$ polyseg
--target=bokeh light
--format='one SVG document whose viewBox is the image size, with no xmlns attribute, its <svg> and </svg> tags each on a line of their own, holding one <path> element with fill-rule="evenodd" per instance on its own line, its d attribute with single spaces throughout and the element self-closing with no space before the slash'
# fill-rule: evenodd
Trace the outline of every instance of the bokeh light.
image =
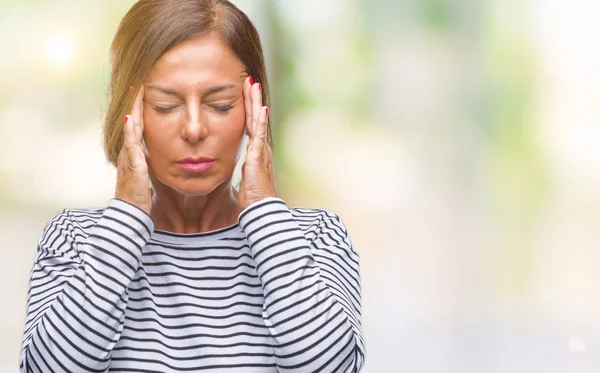
<svg viewBox="0 0 600 373">
<path fill-rule="evenodd" d="M 50 36 L 46 41 L 45 56 L 50 66 L 59 69 L 64 69 L 70 67 L 75 63 L 76 51 L 74 40 L 70 35 L 62 33 L 63 34 L 55 34 Z"/>
</svg>

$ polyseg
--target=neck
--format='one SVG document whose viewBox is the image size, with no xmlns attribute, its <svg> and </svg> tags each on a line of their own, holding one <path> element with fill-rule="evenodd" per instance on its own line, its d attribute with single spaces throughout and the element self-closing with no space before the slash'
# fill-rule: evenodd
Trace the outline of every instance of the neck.
<svg viewBox="0 0 600 373">
<path fill-rule="evenodd" d="M 155 229 L 176 233 L 199 233 L 211 231 L 233 225 L 237 222 L 237 216 L 242 211 L 234 195 L 235 192 L 230 182 L 224 182 L 209 194 L 197 196 L 186 196 L 159 182 L 153 181 L 154 193 L 151 214 L 155 224 Z"/>
</svg>

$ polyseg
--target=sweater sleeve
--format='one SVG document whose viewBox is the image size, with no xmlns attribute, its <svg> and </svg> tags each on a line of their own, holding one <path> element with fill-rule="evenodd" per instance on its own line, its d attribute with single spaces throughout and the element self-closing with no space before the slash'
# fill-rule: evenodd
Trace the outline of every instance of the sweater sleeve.
<svg viewBox="0 0 600 373">
<path fill-rule="evenodd" d="M 99 218 L 85 210 L 64 210 L 55 216 L 47 225 L 39 240 L 28 289 L 25 327 L 20 358 L 20 372 L 103 372 L 108 369 L 113 349 L 120 336 L 124 320 L 124 312 L 128 298 L 127 289 L 138 267 L 142 249 L 148 241 L 153 228 L 152 218 L 136 207 L 118 199 L 112 199 Z"/>
<path fill-rule="evenodd" d="M 310 224 L 305 234 L 298 221 L 280 198 L 268 198 L 251 205 L 239 215 L 239 223 L 247 237 L 264 293 L 263 317 L 272 340 L 277 365 L 280 372 L 358 372 L 364 364 L 366 351 L 361 329 L 359 258 L 353 248 L 345 227 L 338 216 L 327 210 L 308 210 L 303 214 Z"/>
</svg>

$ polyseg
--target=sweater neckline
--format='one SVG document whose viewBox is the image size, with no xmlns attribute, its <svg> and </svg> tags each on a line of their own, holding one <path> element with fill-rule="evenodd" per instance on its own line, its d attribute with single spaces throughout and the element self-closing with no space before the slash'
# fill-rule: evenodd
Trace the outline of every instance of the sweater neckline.
<svg viewBox="0 0 600 373">
<path fill-rule="evenodd" d="M 196 233 L 178 233 L 155 229 L 152 233 L 150 239 L 152 241 L 162 243 L 185 244 L 192 242 L 207 241 L 212 241 L 227 238 L 241 238 L 245 237 L 238 223 L 222 228 L 206 232 Z"/>
</svg>

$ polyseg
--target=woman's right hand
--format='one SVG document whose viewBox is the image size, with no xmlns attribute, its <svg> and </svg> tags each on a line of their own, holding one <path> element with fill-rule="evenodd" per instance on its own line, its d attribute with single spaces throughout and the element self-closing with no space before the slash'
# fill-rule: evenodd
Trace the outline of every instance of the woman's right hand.
<svg viewBox="0 0 600 373">
<path fill-rule="evenodd" d="M 117 168 L 117 183 L 115 197 L 131 204 L 139 208 L 150 215 L 152 203 L 151 192 L 149 185 L 149 172 L 142 140 L 142 136 L 144 127 L 143 118 L 143 107 L 144 89 L 142 85 L 139 91 L 133 105 L 131 113 L 125 116 L 124 133 L 124 142 L 118 157 Z"/>
</svg>

